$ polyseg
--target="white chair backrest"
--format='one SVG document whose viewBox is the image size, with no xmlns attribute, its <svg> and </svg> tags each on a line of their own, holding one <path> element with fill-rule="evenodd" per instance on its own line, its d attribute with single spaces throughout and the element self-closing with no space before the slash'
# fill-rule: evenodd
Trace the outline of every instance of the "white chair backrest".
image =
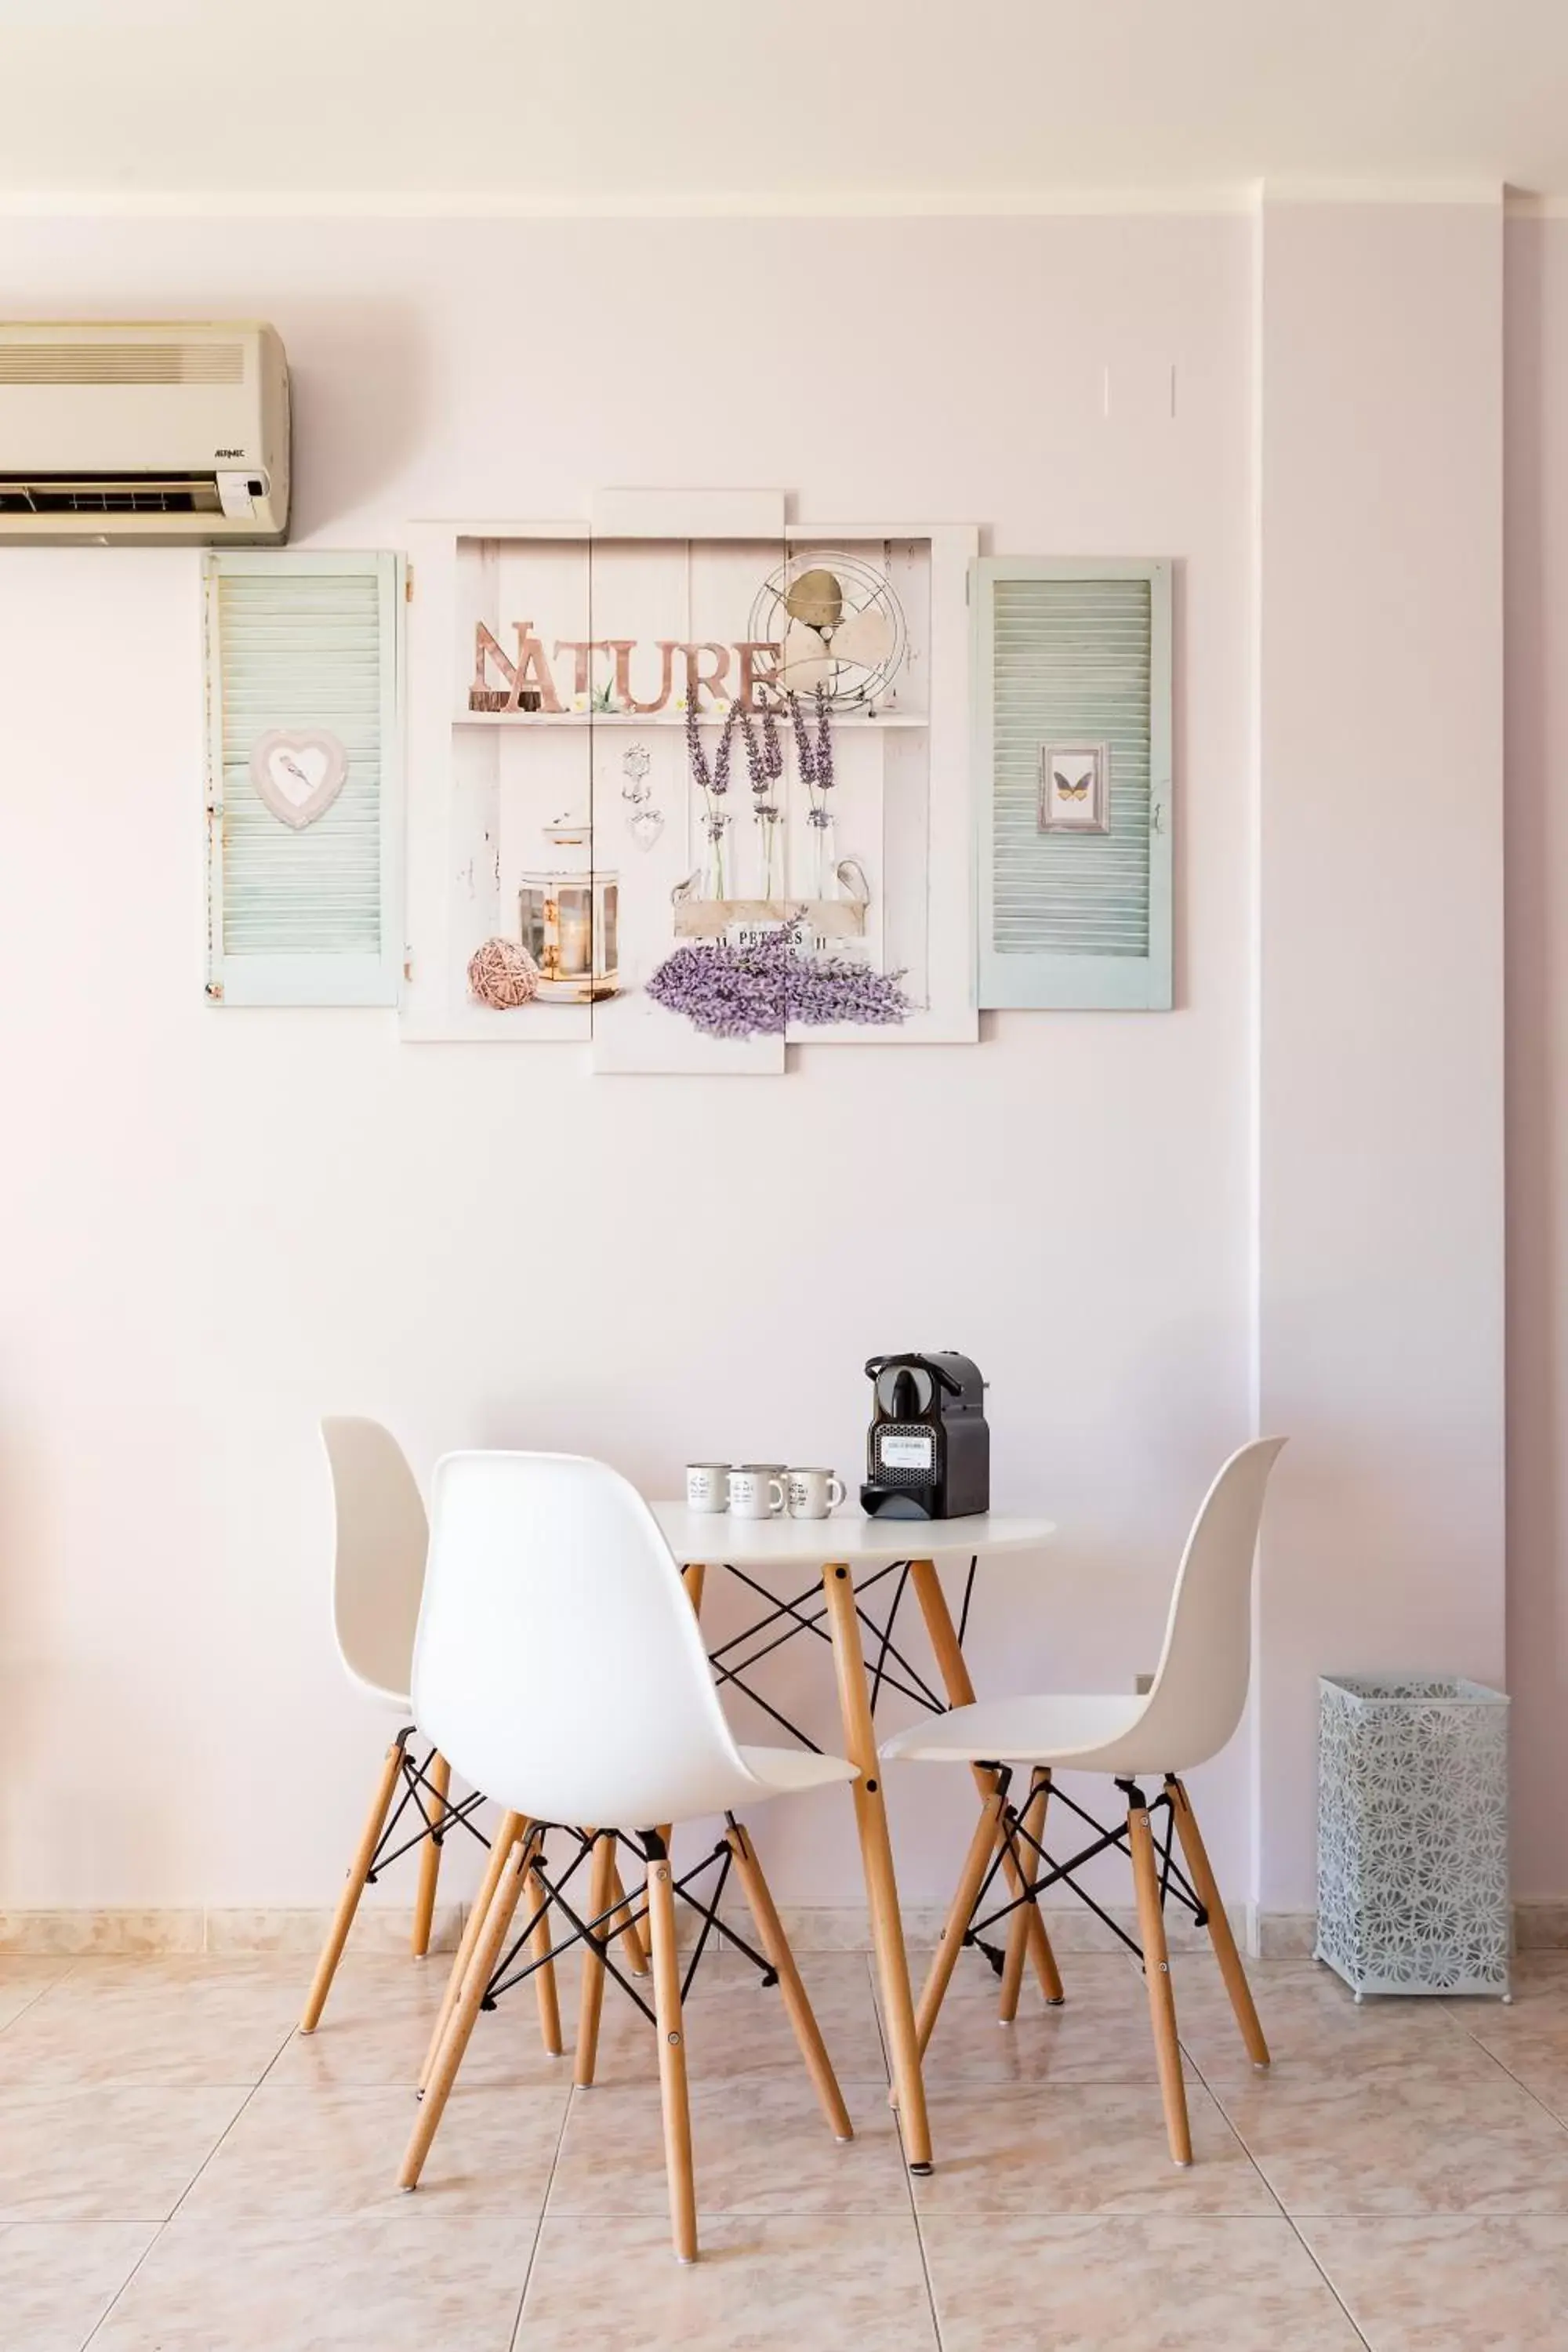
<svg viewBox="0 0 1568 2352">
<path fill-rule="evenodd" d="M 751 1779 L 724 1719 L 697 1622 L 675 1560 L 645 1500 L 614 1469 L 595 1460 L 553 1454 L 486 1452 L 449 1454 L 437 1465 L 433 1489 L 431 1549 L 414 1662 L 416 1719 L 462 1777 L 510 1808 L 539 1821 L 638 1830 L 722 1809 Z"/>
<path fill-rule="evenodd" d="M 381 1696 L 407 1703 L 414 1644 L 425 1573 L 428 1530 L 425 1510 L 412 1471 L 395 1438 L 380 1423 L 363 1418 L 335 1417 L 322 1420 L 321 1432 L 331 1473 L 337 1528 L 332 1593 L 334 1626 L 340 1654 L 350 1675 Z"/>
<path fill-rule="evenodd" d="M 1201 1506 L 1190 1533 L 1176 1580 L 1161 1660 L 1138 1730 L 1140 1748 L 1151 1741 L 1163 1769 L 1184 1772 L 1208 1759 L 1227 1743 L 1241 1719 L 1249 1684 L 1252 1571 L 1268 1480 L 1285 1438 L 1266 1438 L 1243 1445 L 1221 1468 Z"/>
</svg>

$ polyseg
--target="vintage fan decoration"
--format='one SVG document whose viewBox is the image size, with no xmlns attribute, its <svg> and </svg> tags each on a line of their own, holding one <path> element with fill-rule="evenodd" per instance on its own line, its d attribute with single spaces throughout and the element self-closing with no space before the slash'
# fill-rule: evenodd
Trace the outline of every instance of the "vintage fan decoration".
<svg viewBox="0 0 1568 2352">
<path fill-rule="evenodd" d="M 782 688 L 809 699 L 819 688 L 839 711 L 866 708 L 886 698 L 907 651 L 907 628 L 901 605 L 887 576 L 858 555 L 829 550 L 795 554 L 765 580 L 752 608 L 752 638 L 781 646 L 776 683 Z"/>
</svg>

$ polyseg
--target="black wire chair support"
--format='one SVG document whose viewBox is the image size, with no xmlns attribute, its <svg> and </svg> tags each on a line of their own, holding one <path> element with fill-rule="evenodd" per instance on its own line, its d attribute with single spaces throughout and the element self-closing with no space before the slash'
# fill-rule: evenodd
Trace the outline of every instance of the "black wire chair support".
<svg viewBox="0 0 1568 2352">
<path fill-rule="evenodd" d="M 584 1917 L 563 1894 L 602 1838 L 608 1838 L 636 1854 L 639 1862 L 663 1858 L 664 1848 L 656 1832 L 644 1832 L 639 1842 L 616 1830 L 599 1830 L 590 1835 L 563 1824 L 535 1824 L 539 1835 L 532 1870 L 545 1893 L 493 1971 L 479 2007 L 493 2011 L 500 1996 L 578 1943 L 590 1944 L 608 1974 L 649 2021 L 657 2024 L 656 2011 L 610 1956 L 612 1943 L 647 1918 L 647 1884 L 628 1890 L 594 1917 Z M 779 1978 L 772 1963 L 719 1914 L 719 1906 L 733 1864 L 732 1851 L 726 1838 L 673 1885 L 673 1894 L 701 1916 L 702 1924 L 684 1975 L 680 1998 L 688 1999 L 710 1938 L 715 1929 L 756 1969 L 763 1988 L 775 1987 Z M 542 1832 L 547 1828 L 561 1828 L 577 1841 L 577 1851 L 557 1879 L 551 1881 L 543 1868 Z M 571 1932 L 548 1952 L 523 1960 L 527 1947 L 553 1907 L 565 1918 Z M 692 1891 L 697 1883 L 717 1869 L 718 1882 L 706 1900 Z M 731 1829 L 736 1826 L 732 1816 L 725 1816 Z"/>
<path fill-rule="evenodd" d="M 472 1818 L 486 1799 L 478 1790 L 454 1804 L 442 1795 L 428 1775 L 437 1749 L 428 1748 L 421 1764 L 410 1751 L 408 1743 L 416 1738 L 415 1727 L 409 1726 L 399 1733 L 403 1792 L 381 1832 L 364 1883 L 375 1885 L 379 1872 L 428 1839 L 439 1847 L 454 1826 L 461 1825 L 488 1851 L 490 1841 Z M 391 1843 L 411 1803 L 419 1816 L 419 1825 L 395 1847 Z"/>
<path fill-rule="evenodd" d="M 1056 1862 L 1013 1807 L 1004 1805 L 1004 1837 L 976 1897 L 963 1941 L 979 1949 L 999 1977 L 1005 1966 L 1005 1950 L 984 1939 L 988 1931 L 1058 1883 L 1065 1883 L 1141 1962 L 1144 1957 L 1142 1946 L 1078 1880 L 1077 1874 L 1105 1852 L 1118 1849 L 1131 1858 L 1126 1822 L 1106 1826 L 1052 1781 L 1051 1804 L 1064 1806 L 1097 1832 L 1093 1841 L 1061 1863 Z M 1130 1810 L 1145 1810 L 1152 1820 L 1163 1813 L 1162 1833 L 1157 1841 L 1161 1862 L 1159 1894 L 1163 1915 L 1169 1896 L 1192 1914 L 1194 1926 L 1206 1927 L 1209 1913 L 1173 1853 L 1175 1825 L 1173 1796 L 1173 1776 L 1168 1775 L 1159 1795 L 1148 1801 L 1136 1782 L 1118 1778 L 1115 1785 L 1126 1794 Z M 1024 1890 L 984 1916 L 978 1916 L 1006 1852 L 1018 1863 Z M 1026 1845 L 1044 1869 L 1031 1881 L 1020 1850 Z"/>
</svg>

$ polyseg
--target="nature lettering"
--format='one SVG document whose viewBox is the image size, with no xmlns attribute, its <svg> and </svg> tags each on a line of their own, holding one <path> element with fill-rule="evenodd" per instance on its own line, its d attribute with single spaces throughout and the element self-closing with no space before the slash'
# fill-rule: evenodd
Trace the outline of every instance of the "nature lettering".
<svg viewBox="0 0 1568 2352">
<path fill-rule="evenodd" d="M 514 659 L 483 622 L 476 625 L 474 669 L 468 707 L 476 711 L 555 714 L 584 708 L 646 716 L 667 709 L 673 697 L 696 710 L 736 703 L 744 709 L 777 706 L 776 680 L 781 647 L 776 642 L 746 640 L 732 642 L 657 640 L 652 650 L 658 656 L 658 688 L 651 698 L 639 698 L 634 690 L 633 670 L 636 658 L 639 683 L 649 683 L 653 666 L 635 639 L 556 640 L 549 652 L 528 619 L 511 624 L 517 641 Z"/>
</svg>

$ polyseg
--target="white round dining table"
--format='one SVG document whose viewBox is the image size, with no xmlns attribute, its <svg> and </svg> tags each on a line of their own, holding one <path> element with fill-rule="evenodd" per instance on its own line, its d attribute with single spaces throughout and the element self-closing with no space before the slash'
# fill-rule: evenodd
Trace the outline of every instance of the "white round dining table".
<svg viewBox="0 0 1568 2352">
<path fill-rule="evenodd" d="M 781 1515 L 752 1520 L 726 1512 L 699 1514 L 681 1502 L 657 1501 L 651 1506 L 674 1554 L 681 1563 L 731 1561 L 753 1567 L 818 1567 L 828 1559 L 868 1570 L 919 1557 L 936 1562 L 1040 1549 L 1057 1534 L 1056 1524 L 1047 1517 L 988 1513 L 941 1520 L 871 1518 L 857 1507 L 844 1508 L 824 1518 L 807 1519 Z"/>
</svg>

